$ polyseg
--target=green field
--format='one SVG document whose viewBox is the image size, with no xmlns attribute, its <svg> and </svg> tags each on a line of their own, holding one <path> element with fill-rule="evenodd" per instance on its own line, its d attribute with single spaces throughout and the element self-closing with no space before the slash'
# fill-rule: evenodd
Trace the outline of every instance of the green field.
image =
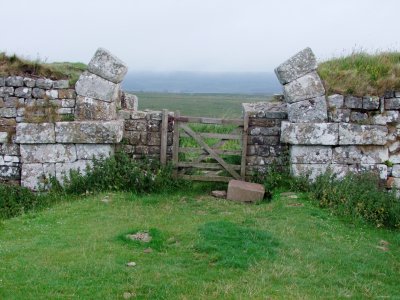
<svg viewBox="0 0 400 300">
<path fill-rule="evenodd" d="M 253 102 L 267 101 L 271 99 L 271 96 L 263 95 L 252 95 L 230 94 L 185 94 L 163 93 L 147 93 L 135 92 L 139 99 L 139 109 L 142 110 L 147 109 L 156 110 L 167 109 L 171 111 L 175 111 L 179 110 L 181 114 L 195 116 L 222 117 L 240 117 L 242 114 L 242 103 Z"/>
</svg>

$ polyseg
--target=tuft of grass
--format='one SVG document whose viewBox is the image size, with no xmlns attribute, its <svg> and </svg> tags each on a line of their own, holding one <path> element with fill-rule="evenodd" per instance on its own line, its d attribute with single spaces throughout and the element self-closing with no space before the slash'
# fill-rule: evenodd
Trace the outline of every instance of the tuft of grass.
<svg viewBox="0 0 400 300">
<path fill-rule="evenodd" d="M 70 85 L 74 85 L 82 72 L 86 70 L 86 65 L 79 62 L 74 63 L 66 62 L 45 63 L 39 59 L 33 61 L 21 58 L 15 55 L 8 56 L 4 52 L 0 52 L 0 76 L 8 76 L 12 75 L 27 76 L 34 76 L 50 78 L 55 80 L 58 79 L 67 79 L 70 81 Z"/>
<path fill-rule="evenodd" d="M 195 247 L 197 251 L 207 253 L 210 259 L 210 263 L 224 267 L 228 267 L 246 269 L 259 260 L 273 257 L 278 244 L 271 234 L 265 231 L 258 230 L 243 226 L 227 221 L 216 221 L 207 223 L 200 227 L 199 231 L 201 238 Z"/>
<path fill-rule="evenodd" d="M 383 52 L 374 54 L 370 54 L 362 51 L 354 51 L 351 55 L 332 59 L 321 63 L 318 67 L 318 72 L 324 82 L 327 93 L 336 93 L 353 95 L 358 96 L 370 95 L 381 96 L 387 91 L 400 90 L 400 52 Z"/>
</svg>

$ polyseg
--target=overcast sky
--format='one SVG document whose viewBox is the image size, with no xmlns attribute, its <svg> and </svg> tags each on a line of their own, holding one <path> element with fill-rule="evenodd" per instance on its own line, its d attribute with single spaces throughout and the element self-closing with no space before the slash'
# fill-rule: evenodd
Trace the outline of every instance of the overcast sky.
<svg viewBox="0 0 400 300">
<path fill-rule="evenodd" d="M 49 62 L 56 61 L 79 61 L 88 63 L 97 48 L 104 46 L 128 64 L 129 71 L 270 71 L 286 59 L 309 45 L 320 60 L 362 48 L 369 50 L 400 50 L 400 0 L 283 0 L 278 1 L 256 0 L 69 0 L 65 1 L 35 0 L 20 0 L 16 1 L 0 0 L 1 21 L 2 25 L 0 50 L 34 59 L 38 57 Z"/>
</svg>

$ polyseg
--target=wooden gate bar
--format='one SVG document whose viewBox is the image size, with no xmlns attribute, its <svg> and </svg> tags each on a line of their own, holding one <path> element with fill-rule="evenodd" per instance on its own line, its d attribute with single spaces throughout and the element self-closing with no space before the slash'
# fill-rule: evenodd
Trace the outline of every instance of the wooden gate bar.
<svg viewBox="0 0 400 300">
<path fill-rule="evenodd" d="M 242 151 L 241 166 L 241 170 L 240 174 L 242 178 L 242 180 L 245 180 L 246 172 L 246 163 L 247 151 L 248 135 L 249 117 L 247 112 L 245 112 L 243 118 L 243 124 L 242 143 Z"/>
<path fill-rule="evenodd" d="M 179 118 L 174 118 L 180 122 L 183 122 L 188 123 L 186 122 L 193 123 L 211 124 L 226 125 L 237 125 L 239 126 L 243 124 L 243 120 L 241 119 L 231 119 L 211 118 L 200 117 L 182 116 L 177 117 Z"/>
<path fill-rule="evenodd" d="M 167 144 L 168 124 L 168 111 L 167 109 L 163 109 L 162 114 L 161 133 L 161 141 L 160 158 L 160 162 L 162 166 L 165 166 L 166 165 L 167 157 Z"/>
</svg>

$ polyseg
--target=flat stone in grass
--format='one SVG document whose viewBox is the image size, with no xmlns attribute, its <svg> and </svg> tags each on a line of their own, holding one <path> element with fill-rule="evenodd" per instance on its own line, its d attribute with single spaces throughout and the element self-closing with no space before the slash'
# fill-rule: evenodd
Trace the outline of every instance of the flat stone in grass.
<svg viewBox="0 0 400 300">
<path fill-rule="evenodd" d="M 147 232 L 138 232 L 134 234 L 129 234 L 126 236 L 127 238 L 132 240 L 139 241 L 143 242 L 148 243 L 152 240 L 152 236 Z"/>
<path fill-rule="evenodd" d="M 265 189 L 263 185 L 259 184 L 253 183 L 237 180 L 231 180 L 228 185 L 227 199 L 230 200 L 247 203 L 252 203 L 260 201 L 263 199 L 265 193 Z"/>
</svg>

